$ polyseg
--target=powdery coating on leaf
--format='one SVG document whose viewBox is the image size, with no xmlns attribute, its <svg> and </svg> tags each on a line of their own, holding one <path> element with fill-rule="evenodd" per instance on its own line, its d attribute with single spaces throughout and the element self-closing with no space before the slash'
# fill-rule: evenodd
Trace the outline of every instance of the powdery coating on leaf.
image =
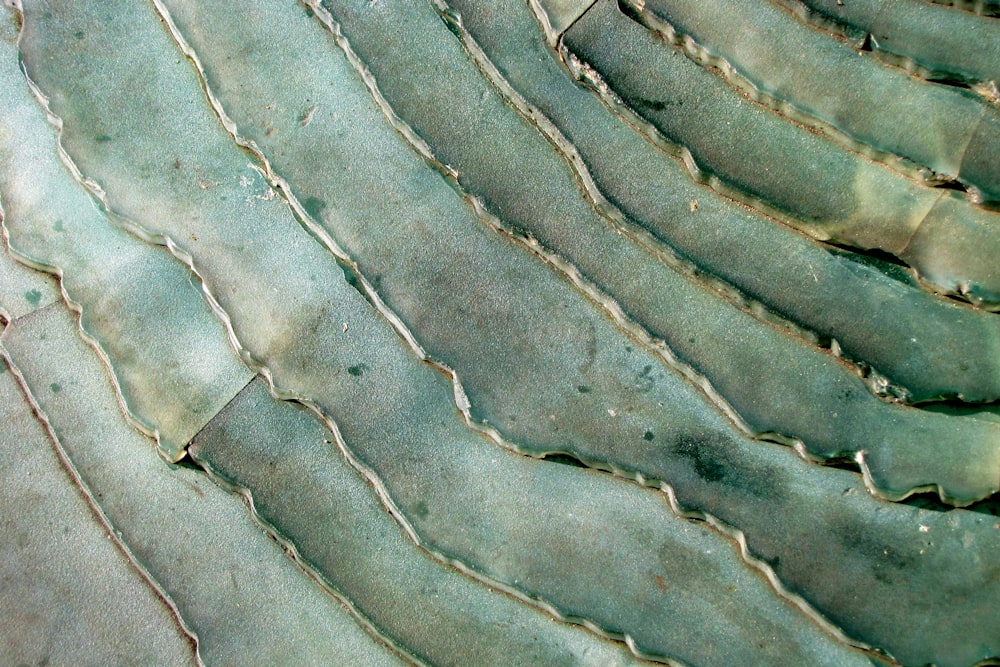
<svg viewBox="0 0 1000 667">
<path fill-rule="evenodd" d="M 14 664 L 96 664 L 159 663 L 174 665 L 196 665 L 194 641 L 178 623 L 173 610 L 143 579 L 144 574 L 127 552 L 123 554 L 108 533 L 108 528 L 75 486 L 75 480 L 65 469 L 56 445 L 36 418 L 29 400 L 24 396 L 14 373 L 7 368 L 0 376 L 0 453 L 0 503 L 4 508 L 3 528 L 7 537 L 0 547 L 0 608 L 5 620 L 0 635 L 6 658 Z"/>
</svg>

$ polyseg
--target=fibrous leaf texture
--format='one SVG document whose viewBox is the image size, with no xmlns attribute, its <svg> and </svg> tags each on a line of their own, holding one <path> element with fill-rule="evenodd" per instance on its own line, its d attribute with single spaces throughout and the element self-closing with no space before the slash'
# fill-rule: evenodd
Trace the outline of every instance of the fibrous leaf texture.
<svg viewBox="0 0 1000 667">
<path fill-rule="evenodd" d="M 0 553 L 4 655 L 34 664 L 796 665 L 1000 665 L 1000 178 L 999 53 L 993 3 L 627 0 L 5 0 L 0 45 L 0 195 L 4 246 L 0 261 L 0 501 L 10 538 Z"/>
</svg>

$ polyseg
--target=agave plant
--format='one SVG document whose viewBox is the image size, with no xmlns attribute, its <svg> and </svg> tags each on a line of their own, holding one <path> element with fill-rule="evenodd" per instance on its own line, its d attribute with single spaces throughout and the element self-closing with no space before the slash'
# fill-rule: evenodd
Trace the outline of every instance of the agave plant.
<svg viewBox="0 0 1000 667">
<path fill-rule="evenodd" d="M 1000 665 L 1000 198 L 1000 22 L 993 2 L 723 0 L 6 0 L 0 52 L 0 195 L 5 251 L 0 257 L 2 501 L 8 535 L 0 556 L 4 655 L 16 664 L 377 664 Z"/>
</svg>

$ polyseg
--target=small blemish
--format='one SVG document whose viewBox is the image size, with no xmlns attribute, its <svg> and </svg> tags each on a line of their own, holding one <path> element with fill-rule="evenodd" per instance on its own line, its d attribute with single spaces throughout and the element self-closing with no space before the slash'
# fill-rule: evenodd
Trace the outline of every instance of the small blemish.
<svg viewBox="0 0 1000 667">
<path fill-rule="evenodd" d="M 50 390 L 54 393 L 59 393 L 62 389 L 61 385 L 57 383 L 52 383 L 50 386 Z"/>
<path fill-rule="evenodd" d="M 577 387 L 577 391 L 582 394 L 590 393 L 591 389 L 589 386 L 585 385 L 580 385 Z"/>
<path fill-rule="evenodd" d="M 647 441 L 653 441 L 655 436 L 651 430 L 647 430 L 643 435 L 643 439 Z"/>
<path fill-rule="evenodd" d="M 24 298 L 33 306 L 36 307 L 40 304 L 41 294 L 38 290 L 34 289 L 28 291 L 24 294 Z"/>
<path fill-rule="evenodd" d="M 60 232 L 64 231 L 64 224 L 62 220 L 58 218 L 53 225 L 53 229 L 58 232 Z"/>
<path fill-rule="evenodd" d="M 666 102 L 657 100 L 642 98 L 638 98 L 637 101 L 639 105 L 655 111 L 663 111 L 669 105 Z"/>
<path fill-rule="evenodd" d="M 85 32 L 81 30 L 74 32 L 74 37 L 78 40 L 82 40 L 85 36 Z"/>
<path fill-rule="evenodd" d="M 348 373 L 353 376 L 358 377 L 362 376 L 367 368 L 366 364 L 361 364 L 353 366 L 347 368 Z"/>
<path fill-rule="evenodd" d="M 308 126 L 312 121 L 316 111 L 318 107 L 314 106 L 311 106 L 300 116 L 299 121 L 302 127 Z"/>
<path fill-rule="evenodd" d="M 99 143 L 106 143 L 112 141 L 112 136 L 105 134 L 100 134 L 95 136 L 95 140 Z"/>
<path fill-rule="evenodd" d="M 326 207 L 326 203 L 322 198 L 314 197 L 306 197 L 302 202 L 302 206 L 313 219 L 317 219 L 321 216 L 322 212 Z"/>
</svg>

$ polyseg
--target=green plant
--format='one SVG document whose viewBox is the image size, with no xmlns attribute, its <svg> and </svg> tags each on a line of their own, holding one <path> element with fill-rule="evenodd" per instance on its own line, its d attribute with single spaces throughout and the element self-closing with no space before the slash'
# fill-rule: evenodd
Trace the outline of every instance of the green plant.
<svg viewBox="0 0 1000 667">
<path fill-rule="evenodd" d="M 986 134 L 962 150 L 928 130 L 911 136 L 912 151 L 857 130 L 876 110 L 861 108 L 839 125 L 806 103 L 807 83 L 778 87 L 720 46 L 714 50 L 672 24 L 686 3 L 354 0 L 202 3 L 177 0 L 41 1 L 14 4 L 4 38 L 0 179 L 5 240 L 2 342 L 12 431 L 4 443 L 54 448 L 72 478 L 63 479 L 52 457 L 45 489 L 76 485 L 121 553 L 123 586 L 156 592 L 138 614 L 180 661 L 281 663 L 602 664 L 651 660 L 690 664 L 977 664 L 1000 656 L 1000 529 L 994 495 L 1000 487 L 1000 327 L 996 313 L 996 214 L 972 200 L 990 198 L 996 144 Z M 836 55 L 830 79 L 880 77 L 977 113 L 987 127 L 996 109 L 974 92 L 916 80 L 808 26 L 795 26 Z M 144 662 L 124 632 L 110 660 Z M 91 539 L 86 563 L 114 561 Z M 938 188 L 949 160 L 959 163 L 950 188 Z M 888 109 L 882 122 L 893 129 L 911 121 Z M 918 160 L 940 140 L 942 164 Z M 712 7 L 691 4 L 690 21 L 704 20 Z M 20 489 L 7 503 L 33 509 Z M 773 6 L 773 21 L 797 21 Z"/>
</svg>

